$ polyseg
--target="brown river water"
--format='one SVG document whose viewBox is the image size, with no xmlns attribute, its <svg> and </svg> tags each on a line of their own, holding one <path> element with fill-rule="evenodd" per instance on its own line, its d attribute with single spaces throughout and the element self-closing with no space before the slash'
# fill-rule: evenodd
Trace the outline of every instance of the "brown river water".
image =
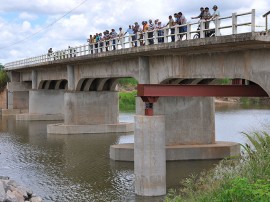
<svg viewBox="0 0 270 202">
<path fill-rule="evenodd" d="M 133 142 L 134 138 L 133 133 L 125 134 L 101 134 L 69 135 L 48 135 L 46 132 L 46 125 L 55 122 L 43 121 L 36 121 L 30 122 L 20 121 L 16 121 L 14 116 L 0 118 L 0 175 L 10 177 L 19 183 L 30 188 L 45 201 L 74 202 L 105 201 L 163 201 L 165 197 L 159 197 L 153 198 L 136 196 L 134 192 L 134 168 L 132 162 L 114 162 L 109 159 L 109 145 Z M 248 132 L 256 130 L 269 130 L 270 120 L 270 107 L 259 107 L 254 106 L 244 107 L 240 105 L 221 105 L 216 108 L 215 122 L 216 120 L 216 140 L 233 141 L 245 144 L 246 139 L 240 132 Z M 193 161 L 167 162 L 167 189 L 180 187 L 180 181 L 192 174 L 199 174 L 201 171 L 213 168 L 218 161 L 213 160 L 209 161 Z M 134 113 L 120 113 L 120 121 L 125 122 L 133 122 Z"/>
</svg>

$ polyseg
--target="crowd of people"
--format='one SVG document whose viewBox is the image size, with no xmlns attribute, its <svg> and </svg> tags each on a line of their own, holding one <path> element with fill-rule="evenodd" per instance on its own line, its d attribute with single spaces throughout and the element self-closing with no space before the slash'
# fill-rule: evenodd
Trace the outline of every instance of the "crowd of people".
<svg viewBox="0 0 270 202">
<path fill-rule="evenodd" d="M 94 35 L 90 35 L 87 41 L 89 44 L 92 53 L 99 48 L 101 51 L 104 50 L 108 51 L 110 39 L 112 42 L 111 47 L 115 51 L 117 42 L 120 42 L 120 44 L 123 48 L 125 41 L 125 35 L 127 34 L 131 37 L 132 41 L 131 43 L 132 47 L 137 47 L 139 42 L 141 46 L 146 44 L 146 39 L 142 40 L 146 32 L 147 34 L 147 43 L 150 45 L 154 44 L 154 30 L 157 30 L 158 38 L 158 43 L 164 43 L 164 27 L 168 27 L 170 29 L 170 33 L 171 41 L 174 42 L 175 40 L 175 30 L 177 25 L 184 25 L 177 28 L 180 30 L 178 30 L 180 38 L 179 37 L 180 41 L 184 35 L 183 33 L 187 33 L 187 20 L 182 12 L 174 13 L 173 17 L 170 15 L 166 24 L 162 24 L 162 22 L 158 19 L 154 20 L 154 22 L 150 19 L 147 21 L 142 21 L 141 26 L 136 22 L 128 27 L 126 31 L 123 31 L 122 27 L 119 28 L 118 34 L 115 29 L 110 29 L 112 31 L 106 30 L 102 33 L 97 33 Z M 211 14 L 208 7 L 203 8 L 202 6 L 200 9 L 200 14 L 195 17 L 190 18 L 193 19 L 200 19 L 201 21 L 205 21 L 205 29 L 209 29 L 209 25 L 211 20 L 215 20 L 216 18 L 220 16 L 220 12 L 217 6 L 215 4 L 213 7 L 214 12 Z"/>
</svg>

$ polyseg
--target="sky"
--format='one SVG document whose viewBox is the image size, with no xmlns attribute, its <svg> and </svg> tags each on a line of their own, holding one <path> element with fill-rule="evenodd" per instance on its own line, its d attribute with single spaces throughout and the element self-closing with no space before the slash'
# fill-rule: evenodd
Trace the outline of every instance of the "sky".
<svg viewBox="0 0 270 202">
<path fill-rule="evenodd" d="M 191 20 L 191 16 L 197 16 L 201 6 L 210 8 L 211 12 L 214 4 L 218 6 L 222 16 L 228 16 L 235 12 L 238 13 L 248 12 L 252 9 L 256 9 L 256 25 L 262 26 L 257 28 L 257 30 L 262 30 L 265 23 L 262 15 L 270 10 L 270 0 L 236 0 L 232 1 L 224 0 L 187 0 L 189 1 L 169 0 L 101 0 L 97 1 L 91 0 L 0 0 L 0 64 L 4 64 L 18 60 L 41 55 L 46 53 L 51 46 L 55 50 L 60 50 L 65 49 L 69 46 L 76 46 L 85 44 L 89 34 L 93 34 L 114 28 L 118 30 L 119 27 L 123 27 L 123 31 L 127 29 L 129 24 L 151 19 L 159 19 L 163 24 L 167 23 L 168 16 L 181 11 L 186 17 L 189 22 L 195 22 L 198 20 Z"/>
</svg>

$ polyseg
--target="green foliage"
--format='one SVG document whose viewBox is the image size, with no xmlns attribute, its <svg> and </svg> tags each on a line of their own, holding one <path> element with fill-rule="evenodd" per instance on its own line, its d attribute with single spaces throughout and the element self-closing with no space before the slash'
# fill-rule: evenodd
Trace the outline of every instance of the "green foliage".
<svg viewBox="0 0 270 202">
<path fill-rule="evenodd" d="M 176 191 L 170 191 L 166 200 L 167 202 L 196 201 L 207 202 L 211 201 L 222 202 L 237 202 L 239 201 L 270 202 L 270 136 L 265 132 L 255 132 L 250 134 L 243 133 L 249 140 L 250 144 L 242 145 L 243 149 L 243 154 L 241 158 L 228 159 L 221 161 L 219 165 L 214 169 L 210 171 L 202 173 L 198 176 L 193 176 L 183 181 L 182 184 L 185 187 L 180 190 L 180 194 L 177 194 Z"/>
<path fill-rule="evenodd" d="M 9 81 L 8 75 L 7 75 L 6 71 L 2 70 L 0 70 L 0 88 L 1 90 L 6 86 L 8 81 Z"/>
<path fill-rule="evenodd" d="M 123 78 L 119 80 L 119 84 L 122 85 L 131 85 L 136 86 L 138 83 L 136 79 L 132 78 Z"/>
<path fill-rule="evenodd" d="M 120 92 L 119 95 L 119 105 L 120 111 L 135 111 L 135 98 L 137 94 L 137 91 L 132 91 L 130 92 Z"/>
<path fill-rule="evenodd" d="M 223 79 L 218 79 L 218 84 L 221 85 L 226 85 L 231 84 L 232 80 L 231 82 L 231 79 L 225 78 Z"/>
</svg>

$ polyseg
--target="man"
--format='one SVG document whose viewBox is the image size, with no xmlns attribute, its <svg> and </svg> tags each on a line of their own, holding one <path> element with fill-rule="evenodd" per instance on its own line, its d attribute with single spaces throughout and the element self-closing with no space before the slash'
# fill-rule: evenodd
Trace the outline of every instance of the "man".
<svg viewBox="0 0 270 202">
<path fill-rule="evenodd" d="M 134 26 L 129 25 L 129 27 L 124 34 L 125 35 L 128 33 L 130 37 L 131 35 L 131 38 L 129 37 L 129 40 L 133 40 L 133 36 L 132 36 L 134 32 L 134 30 L 133 32 Z M 134 46 L 133 43 L 134 42 L 131 43 L 132 47 Z"/>
<path fill-rule="evenodd" d="M 92 55 L 93 53 L 93 36 L 91 35 L 90 35 L 88 40 L 87 38 L 87 42 L 89 43 L 89 49 Z"/>
<path fill-rule="evenodd" d="M 153 25 L 151 18 L 149 21 L 149 26 L 148 30 L 149 30 L 148 34 L 149 42 L 150 45 L 154 44 L 154 39 L 152 39 L 153 37 L 153 33 L 155 28 L 154 23 Z"/>
<path fill-rule="evenodd" d="M 186 25 L 186 26 L 184 26 L 180 27 L 180 33 L 187 32 L 187 26 L 186 23 L 187 25 L 187 21 L 185 17 L 182 13 L 183 12 L 179 12 L 178 14 L 180 23 L 182 25 Z M 182 33 L 180 36 L 180 39 L 182 39 L 183 35 Z"/>
<path fill-rule="evenodd" d="M 209 25 L 210 23 L 209 19 L 211 18 L 211 13 L 210 15 L 209 9 L 210 8 L 206 7 L 203 14 L 203 18 L 202 18 L 205 22 L 205 29 L 209 29 Z"/>
<path fill-rule="evenodd" d="M 204 12 L 204 8 L 202 6 L 200 9 L 200 14 L 196 17 L 191 17 L 191 19 L 198 19 L 196 18 L 202 19 L 203 17 Z"/>
<path fill-rule="evenodd" d="M 166 26 L 170 26 L 169 27 L 171 31 L 171 41 L 174 42 L 175 42 L 175 34 L 174 36 L 175 32 L 175 28 L 174 27 L 175 23 L 171 15 L 169 17 L 169 21 Z"/>
<path fill-rule="evenodd" d="M 119 29 L 118 39 L 122 48 L 126 47 L 125 46 L 124 41 L 125 43 L 125 38 L 124 37 L 125 33 L 123 31 L 121 26 Z"/>
<path fill-rule="evenodd" d="M 218 18 L 219 16 L 220 18 L 220 11 L 219 11 L 217 6 L 215 4 L 213 7 L 214 12 L 211 18 L 211 20 L 214 20 Z"/>
<path fill-rule="evenodd" d="M 139 24 L 137 23 L 139 22 L 135 22 L 134 24 L 133 31 L 134 36 L 132 36 L 132 38 L 134 42 L 134 46 L 137 47 L 137 34 L 140 28 Z"/>
<path fill-rule="evenodd" d="M 114 39 L 112 41 L 113 46 L 113 50 L 116 50 L 116 44 L 115 46 L 116 42 L 115 38 L 117 37 L 117 33 L 116 33 L 115 29 L 111 29 L 110 38 L 110 39 Z"/>
</svg>

